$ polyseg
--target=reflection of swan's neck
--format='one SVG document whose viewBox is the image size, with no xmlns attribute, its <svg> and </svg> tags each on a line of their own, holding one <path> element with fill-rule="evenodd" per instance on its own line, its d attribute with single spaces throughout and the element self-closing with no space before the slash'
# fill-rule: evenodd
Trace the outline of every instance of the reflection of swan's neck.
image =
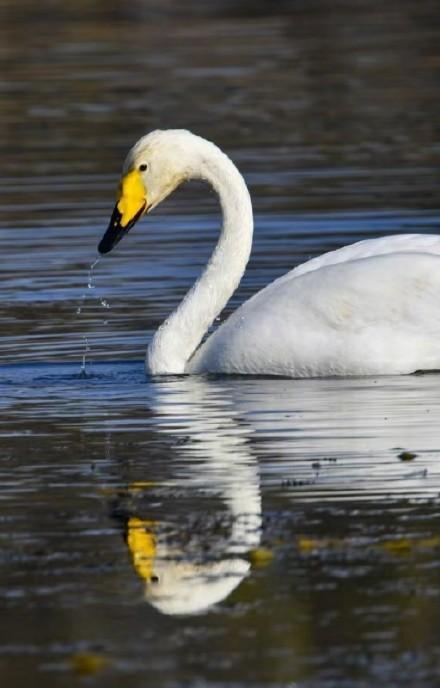
<svg viewBox="0 0 440 688">
<path fill-rule="evenodd" d="M 255 466 L 248 466 L 248 482 L 244 482 L 235 489 L 230 489 L 227 501 L 232 517 L 232 529 L 229 547 L 227 549 L 228 553 L 243 554 L 247 552 L 251 549 L 259 546 L 261 537 L 261 498 L 259 482 L 255 480 Z"/>
<path fill-rule="evenodd" d="M 147 355 L 147 367 L 152 374 L 169 373 L 183 373 L 187 362 L 199 344 L 204 334 L 225 305 L 238 285 L 247 263 L 251 249 L 253 224 L 251 200 L 244 180 L 231 160 L 210 142 L 203 142 L 198 159 L 191 172 L 192 178 L 200 178 L 208 181 L 219 195 L 223 216 L 223 223 L 218 243 L 204 271 L 177 308 L 158 330 L 151 343 Z"/>
</svg>

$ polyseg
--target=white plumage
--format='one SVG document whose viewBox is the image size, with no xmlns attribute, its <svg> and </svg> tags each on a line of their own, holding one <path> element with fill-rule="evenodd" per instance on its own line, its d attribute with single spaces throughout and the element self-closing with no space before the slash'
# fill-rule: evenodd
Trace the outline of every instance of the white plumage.
<svg viewBox="0 0 440 688">
<path fill-rule="evenodd" d="M 203 336 L 235 290 L 246 267 L 251 247 L 253 225 L 251 201 L 244 180 L 229 158 L 213 144 L 184 130 L 155 131 L 140 140 L 129 153 L 125 165 L 125 173 L 147 166 L 141 175 L 147 210 L 155 206 L 185 179 L 200 178 L 209 182 L 218 193 L 223 213 L 223 225 L 218 243 L 203 273 L 177 308 L 158 330 L 147 351 L 147 370 L 153 374 L 188 373 L 266 374 L 299 377 L 411 373 L 415 371 L 440 368 L 440 237 L 428 235 L 400 235 L 359 242 L 308 261 L 275 281 L 247 301 L 200 346 Z"/>
<path fill-rule="evenodd" d="M 390 253 L 352 259 L 346 254 L 344 262 L 326 262 L 307 270 L 308 264 L 269 285 L 239 308 L 208 340 L 196 353 L 188 367 L 189 372 L 216 372 L 283 375 L 294 377 L 314 377 L 318 376 L 411 373 L 418 369 L 440 368 L 440 258 L 438 254 L 418 253 L 392 253 L 392 247 L 388 246 Z M 379 248 L 386 249 L 387 245 L 383 240 Z M 328 254 L 328 261 L 338 257 Z M 440 240 L 436 247 L 440 254 Z"/>
</svg>

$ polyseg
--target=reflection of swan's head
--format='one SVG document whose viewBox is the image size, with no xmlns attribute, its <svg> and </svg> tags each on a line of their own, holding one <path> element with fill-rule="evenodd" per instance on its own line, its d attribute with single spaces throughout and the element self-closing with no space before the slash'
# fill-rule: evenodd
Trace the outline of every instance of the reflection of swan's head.
<svg viewBox="0 0 440 688">
<path fill-rule="evenodd" d="M 106 253 L 112 249 L 144 213 L 155 207 L 186 179 L 203 169 L 203 153 L 207 145 L 215 147 L 187 130 L 156 130 L 141 138 L 130 150 L 123 166 L 123 175 L 119 186 L 116 205 L 107 231 L 99 245 L 99 252 Z"/>
<path fill-rule="evenodd" d="M 226 597 L 236 588 L 249 571 L 251 565 L 246 560 L 231 556 L 220 560 L 206 561 L 194 561 L 179 547 L 169 544 L 166 538 L 154 532 L 155 523 L 132 517 L 127 522 L 127 544 L 137 573 L 145 581 L 145 598 L 153 606 L 163 613 L 172 615 L 200 613 Z"/>
<path fill-rule="evenodd" d="M 210 607 L 226 598 L 239 584 L 249 571 L 250 565 L 246 560 L 234 558 L 205 563 L 198 563 L 162 558 L 155 561 L 154 574 L 145 585 L 145 597 L 148 602 L 162 613 L 172 615 L 195 614 L 205 611 Z"/>
</svg>

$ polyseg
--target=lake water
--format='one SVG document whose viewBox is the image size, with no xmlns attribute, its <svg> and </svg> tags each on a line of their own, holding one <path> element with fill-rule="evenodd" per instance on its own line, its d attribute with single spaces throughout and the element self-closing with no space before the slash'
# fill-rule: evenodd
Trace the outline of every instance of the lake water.
<svg viewBox="0 0 440 688">
<path fill-rule="evenodd" d="M 139 136 L 156 127 L 187 127 L 219 143 L 237 163 L 250 186 L 256 217 L 254 250 L 245 278 L 221 318 L 258 289 L 305 259 L 359 239 L 403 232 L 440 233 L 440 9 L 437 2 L 279 2 L 276 9 L 264 2 L 120 2 L 4 2 L 1 8 L 1 74 L 0 335 L 0 677 L 2 686 L 48 688 L 90 685 L 170 688 L 364 688 L 372 686 L 431 688 L 440 683 L 440 428 L 440 378 L 435 374 L 400 377 L 313 380 L 146 377 L 142 361 L 151 335 L 196 278 L 214 245 L 220 221 L 216 197 L 203 184 L 188 184 L 130 232 L 130 236 L 88 274 L 112 209 L 120 167 L 127 150 Z"/>
</svg>

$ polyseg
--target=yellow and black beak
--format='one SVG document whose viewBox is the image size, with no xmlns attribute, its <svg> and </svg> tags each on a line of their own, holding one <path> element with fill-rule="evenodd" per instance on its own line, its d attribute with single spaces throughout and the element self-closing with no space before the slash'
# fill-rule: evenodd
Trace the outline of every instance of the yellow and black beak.
<svg viewBox="0 0 440 688">
<path fill-rule="evenodd" d="M 122 178 L 119 190 L 118 199 L 112 214 L 108 228 L 98 246 L 99 253 L 104 254 L 109 252 L 123 237 L 134 225 L 147 209 L 147 201 L 146 192 L 139 170 L 132 170 Z"/>
</svg>

